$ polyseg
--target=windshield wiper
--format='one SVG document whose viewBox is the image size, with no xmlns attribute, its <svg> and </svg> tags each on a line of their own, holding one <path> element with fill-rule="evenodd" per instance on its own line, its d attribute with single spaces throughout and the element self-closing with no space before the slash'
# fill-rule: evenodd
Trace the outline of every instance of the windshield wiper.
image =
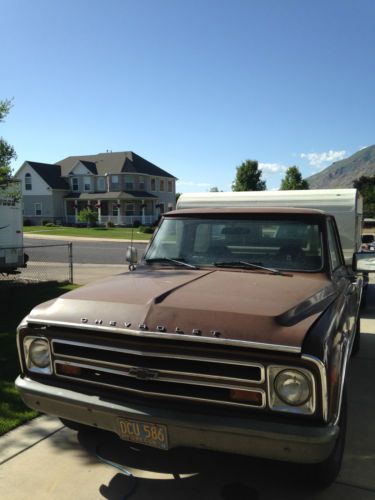
<svg viewBox="0 0 375 500">
<path fill-rule="evenodd" d="M 263 270 L 273 273 L 271 274 L 281 275 L 285 276 L 286 274 L 277 269 L 263 266 L 261 264 L 253 263 L 245 261 L 228 261 L 226 262 L 216 262 L 215 261 L 214 266 L 219 267 L 239 267 L 243 266 L 251 268 L 252 269 Z"/>
<path fill-rule="evenodd" d="M 172 263 L 186 267 L 192 269 L 198 269 L 200 268 L 196 266 L 183 261 L 184 260 L 179 260 L 163 257 L 165 258 L 159 257 L 161 258 L 153 258 L 145 259 L 146 264 L 147 263 L 160 262 L 167 262 Z"/>
</svg>

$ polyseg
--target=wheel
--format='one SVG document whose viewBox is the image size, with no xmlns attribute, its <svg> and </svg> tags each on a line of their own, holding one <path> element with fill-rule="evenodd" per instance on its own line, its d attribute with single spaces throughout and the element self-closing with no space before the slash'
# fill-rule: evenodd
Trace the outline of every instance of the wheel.
<svg viewBox="0 0 375 500">
<path fill-rule="evenodd" d="M 81 423 L 65 419 L 61 418 L 60 417 L 61 422 L 68 428 L 78 432 L 81 431 L 93 429 L 91 427 Z"/>
<path fill-rule="evenodd" d="M 360 347 L 361 334 L 360 331 L 360 317 L 357 318 L 355 333 L 353 345 L 352 349 L 351 356 L 355 356 L 358 354 Z"/>
<path fill-rule="evenodd" d="M 344 387 L 340 418 L 339 421 L 339 434 L 332 452 L 326 460 L 320 463 L 312 465 L 312 476 L 311 474 L 312 485 L 317 488 L 325 488 L 331 485 L 336 478 L 340 470 L 342 461 L 345 444 L 347 421 L 347 402 L 346 391 Z"/>
</svg>

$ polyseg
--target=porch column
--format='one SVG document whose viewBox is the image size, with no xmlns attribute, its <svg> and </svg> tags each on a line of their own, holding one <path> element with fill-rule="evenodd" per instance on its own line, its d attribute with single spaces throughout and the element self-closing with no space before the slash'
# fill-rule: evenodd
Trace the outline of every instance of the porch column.
<svg viewBox="0 0 375 500">
<path fill-rule="evenodd" d="M 74 201 L 75 218 L 75 222 L 77 225 L 78 221 L 78 202 L 76 201 Z"/>
<path fill-rule="evenodd" d="M 97 200 L 97 204 L 96 204 L 98 211 L 98 223 L 101 224 L 101 204 L 100 200 Z"/>
<path fill-rule="evenodd" d="M 142 225 L 145 225 L 145 200 L 142 200 L 142 206 L 141 204 L 142 210 Z"/>
<path fill-rule="evenodd" d="M 117 224 L 120 225 L 121 223 L 121 213 L 120 215 L 121 209 L 121 204 L 119 198 L 117 201 L 118 212 L 117 219 Z"/>
</svg>

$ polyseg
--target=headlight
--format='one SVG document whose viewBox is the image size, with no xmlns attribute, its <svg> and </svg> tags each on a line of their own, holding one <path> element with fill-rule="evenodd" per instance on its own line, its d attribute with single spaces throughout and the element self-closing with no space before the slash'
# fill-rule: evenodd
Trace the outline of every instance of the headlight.
<svg viewBox="0 0 375 500">
<path fill-rule="evenodd" d="M 47 341 L 41 339 L 33 340 L 29 347 L 29 354 L 31 362 L 37 367 L 42 368 L 46 368 L 50 364 L 50 360 L 49 347 Z"/>
<path fill-rule="evenodd" d="M 292 370 L 284 370 L 278 374 L 274 382 L 275 390 L 279 398 L 287 404 L 294 406 L 299 406 L 304 404 L 311 397 L 311 391 L 309 382 L 304 374 L 298 371 Z"/>
<path fill-rule="evenodd" d="M 46 338 L 36 337 L 25 337 L 23 341 L 24 350 L 27 369 L 32 372 L 38 373 L 51 374 L 52 372 L 51 356 L 49 344 L 48 340 Z"/>
<path fill-rule="evenodd" d="M 270 365 L 267 369 L 268 393 L 268 399 L 270 410 L 298 414 L 312 415 L 316 409 L 316 385 L 313 373 L 308 369 L 301 367 L 291 367 L 279 365 Z"/>
</svg>

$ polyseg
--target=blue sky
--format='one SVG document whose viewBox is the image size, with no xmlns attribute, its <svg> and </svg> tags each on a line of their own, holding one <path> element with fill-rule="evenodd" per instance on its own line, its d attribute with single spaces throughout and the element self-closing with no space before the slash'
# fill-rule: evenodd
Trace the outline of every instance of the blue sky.
<svg viewBox="0 0 375 500">
<path fill-rule="evenodd" d="M 258 160 L 269 190 L 278 188 L 286 167 L 297 164 L 305 177 L 375 142 L 375 2 L 371 0 L 261 0 L 105 0 L 32 0 L 0 0 L 1 20 L 0 45 L 2 76 L 0 84 L 0 98 L 14 98 L 14 106 L 5 123 L 0 124 L 0 134 L 14 146 L 18 154 L 15 170 L 26 160 L 54 163 L 70 155 L 132 150 L 178 177 L 177 191 L 181 192 L 206 191 L 215 186 L 229 191 L 238 166 L 246 159 Z"/>
</svg>

